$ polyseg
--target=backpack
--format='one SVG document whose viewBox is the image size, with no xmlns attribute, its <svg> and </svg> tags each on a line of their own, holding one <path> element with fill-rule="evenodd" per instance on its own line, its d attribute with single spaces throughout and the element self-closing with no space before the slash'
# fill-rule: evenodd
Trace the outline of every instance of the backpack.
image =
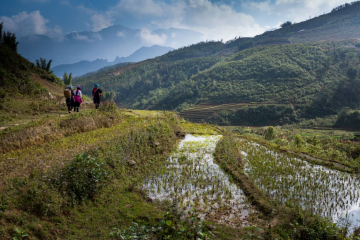
<svg viewBox="0 0 360 240">
<path fill-rule="evenodd" d="M 71 91 L 70 89 L 66 89 L 65 91 L 64 89 L 64 97 L 67 98 L 71 98 L 71 94 L 72 96 Z"/>
</svg>

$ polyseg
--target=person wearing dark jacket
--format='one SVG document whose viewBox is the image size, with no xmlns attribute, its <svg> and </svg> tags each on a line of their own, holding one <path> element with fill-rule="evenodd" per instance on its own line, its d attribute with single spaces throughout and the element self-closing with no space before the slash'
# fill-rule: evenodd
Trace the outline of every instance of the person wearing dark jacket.
<svg viewBox="0 0 360 240">
<path fill-rule="evenodd" d="M 74 106 L 74 98 L 73 100 L 74 95 L 72 90 L 72 86 L 70 84 L 68 87 L 68 91 L 69 89 L 71 93 L 71 97 L 70 98 L 66 98 L 66 103 L 68 110 L 69 114 L 71 113 L 72 109 Z"/>
<path fill-rule="evenodd" d="M 95 107 L 97 110 L 100 104 L 100 99 L 102 95 L 102 90 L 100 89 L 98 84 L 94 84 L 94 88 L 92 92 L 92 96 L 95 106 Z"/>
</svg>

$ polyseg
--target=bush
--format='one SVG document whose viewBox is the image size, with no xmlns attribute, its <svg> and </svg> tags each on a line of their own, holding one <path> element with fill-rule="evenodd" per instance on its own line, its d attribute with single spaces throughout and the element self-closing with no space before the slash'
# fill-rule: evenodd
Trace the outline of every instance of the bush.
<svg viewBox="0 0 360 240">
<path fill-rule="evenodd" d="M 67 192 L 76 202 L 80 202 L 86 198 L 93 198 L 97 191 L 104 186 L 103 181 L 108 178 L 109 174 L 104 165 L 104 162 L 101 160 L 90 156 L 86 154 L 77 155 L 72 163 L 66 166 L 65 171 L 65 179 L 60 180 L 67 185 L 65 187 Z"/>
<path fill-rule="evenodd" d="M 272 140 L 276 138 L 276 132 L 274 127 L 273 126 L 269 126 L 266 131 L 265 135 L 265 139 L 268 140 Z"/>
<path fill-rule="evenodd" d="M 196 212 L 191 212 L 189 218 L 184 220 L 183 221 L 177 218 L 176 213 L 168 212 L 163 215 L 162 219 L 153 226 L 144 226 L 146 225 L 139 226 L 139 224 L 135 223 L 127 230 L 121 230 L 117 228 L 114 228 L 114 231 L 109 234 L 117 239 L 160 239 L 177 239 L 181 240 L 192 239 L 200 239 L 204 240 L 208 239 L 212 239 L 213 234 L 208 230 L 208 224 L 204 221 L 198 220 Z"/>
<path fill-rule="evenodd" d="M 298 134 L 296 134 L 294 138 L 295 144 L 297 147 L 300 147 L 304 142 L 303 138 Z"/>
</svg>

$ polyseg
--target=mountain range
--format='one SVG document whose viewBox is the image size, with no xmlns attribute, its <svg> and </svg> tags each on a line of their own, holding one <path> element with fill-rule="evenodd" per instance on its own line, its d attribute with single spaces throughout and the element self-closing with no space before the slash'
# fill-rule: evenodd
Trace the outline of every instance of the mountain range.
<svg viewBox="0 0 360 240">
<path fill-rule="evenodd" d="M 127 57 L 143 47 L 149 47 L 155 45 L 159 45 L 168 47 L 177 48 L 201 41 L 202 34 L 190 30 L 173 28 L 165 29 L 158 29 L 153 31 L 141 29 L 131 29 L 120 25 L 116 25 L 101 30 L 97 32 L 90 31 L 80 32 L 73 32 L 66 35 L 61 40 L 52 38 L 42 35 L 35 35 L 19 38 L 18 52 L 24 57 L 34 63 L 36 59 L 43 58 L 48 60 L 53 59 L 52 66 L 54 67 L 58 65 L 76 63 L 82 61 L 93 61 L 97 59 L 105 59 L 110 62 L 114 61 L 117 57 Z"/>
<path fill-rule="evenodd" d="M 73 78 L 74 77 L 86 74 L 87 73 L 96 71 L 104 67 L 120 63 L 131 62 L 137 62 L 148 59 L 163 55 L 170 51 L 174 50 L 173 48 L 155 45 L 150 47 L 143 47 L 136 51 L 128 57 L 118 57 L 112 62 L 102 59 L 97 59 L 93 61 L 88 61 L 84 60 L 76 63 L 70 64 L 65 64 L 59 65 L 53 68 L 52 69 L 53 73 L 58 77 L 62 77 L 64 73 L 72 73 Z"/>
</svg>

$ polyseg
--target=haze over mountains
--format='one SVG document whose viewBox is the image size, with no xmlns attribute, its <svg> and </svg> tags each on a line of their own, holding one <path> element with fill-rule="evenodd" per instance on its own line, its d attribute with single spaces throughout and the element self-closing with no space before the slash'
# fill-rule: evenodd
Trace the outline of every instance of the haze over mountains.
<svg viewBox="0 0 360 240">
<path fill-rule="evenodd" d="M 92 31 L 78 32 L 73 32 L 65 35 L 62 41 L 56 40 L 44 35 L 35 35 L 19 38 L 18 52 L 24 57 L 33 62 L 40 57 L 53 60 L 52 67 L 62 64 L 70 64 L 82 61 L 93 61 L 97 59 L 105 59 L 110 62 L 114 61 L 117 58 L 127 57 L 143 47 L 149 47 L 155 45 L 159 45 L 173 48 L 177 48 L 191 44 L 200 41 L 202 34 L 191 30 L 173 28 L 165 29 L 158 29 L 153 31 L 137 29 L 132 29 L 119 25 L 115 25 L 101 30 L 97 32 Z M 164 54 L 162 49 L 158 55 Z"/>
<path fill-rule="evenodd" d="M 117 57 L 112 63 L 107 60 L 101 59 L 97 59 L 93 61 L 88 61 L 84 60 L 76 63 L 70 64 L 65 64 L 59 65 L 53 68 L 52 69 L 53 73 L 58 77 L 62 77 L 64 73 L 72 73 L 73 78 L 74 77 L 86 74 L 87 73 L 96 71 L 104 67 L 114 65 L 119 63 L 132 62 L 137 62 L 148 59 L 163 55 L 170 51 L 175 49 L 170 47 L 166 47 L 156 45 L 149 47 L 143 47 L 136 51 L 128 57 L 120 57 L 122 58 Z"/>
</svg>

